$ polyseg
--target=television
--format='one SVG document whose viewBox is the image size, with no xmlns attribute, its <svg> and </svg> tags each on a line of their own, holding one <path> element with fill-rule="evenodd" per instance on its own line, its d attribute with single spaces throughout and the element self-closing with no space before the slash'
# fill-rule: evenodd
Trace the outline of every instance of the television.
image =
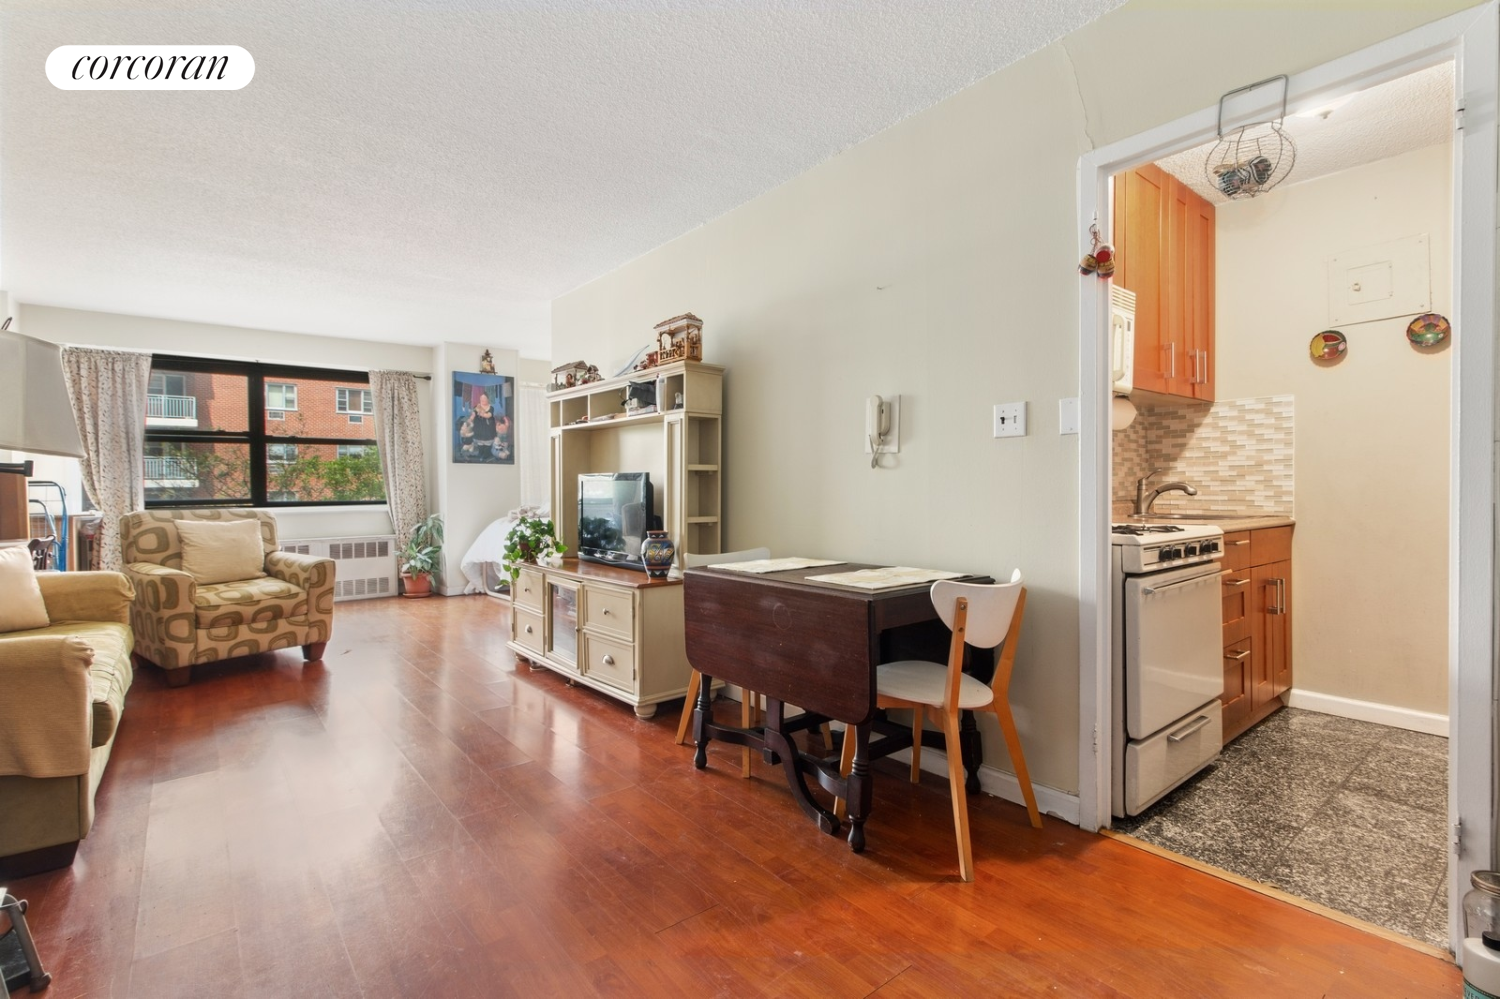
<svg viewBox="0 0 1500 999">
<path fill-rule="evenodd" d="M 586 560 L 646 571 L 640 549 L 648 531 L 661 523 L 655 516 L 653 490 L 648 473 L 642 472 L 580 473 L 578 488 L 578 558 Z"/>
</svg>

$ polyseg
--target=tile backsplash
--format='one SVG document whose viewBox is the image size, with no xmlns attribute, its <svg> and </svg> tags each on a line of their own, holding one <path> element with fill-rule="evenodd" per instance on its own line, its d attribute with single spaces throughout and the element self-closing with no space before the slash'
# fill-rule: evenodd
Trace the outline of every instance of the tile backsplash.
<svg viewBox="0 0 1500 999">
<path fill-rule="evenodd" d="M 1191 497 L 1175 490 L 1159 497 L 1152 509 L 1163 512 L 1247 512 L 1293 516 L 1294 483 L 1293 450 L 1294 396 L 1282 395 L 1216 402 L 1209 406 L 1143 405 L 1131 426 L 1113 435 L 1113 501 L 1116 514 L 1128 514 L 1134 504 L 1137 479 L 1153 469 L 1163 469 L 1152 484 L 1181 480 L 1197 487 L 1198 495 Z"/>
</svg>

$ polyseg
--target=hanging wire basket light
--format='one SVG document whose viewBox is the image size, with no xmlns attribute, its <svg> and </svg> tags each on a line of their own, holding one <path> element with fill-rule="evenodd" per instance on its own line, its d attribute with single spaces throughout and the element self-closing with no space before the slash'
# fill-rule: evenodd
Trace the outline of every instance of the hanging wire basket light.
<svg viewBox="0 0 1500 999">
<path fill-rule="evenodd" d="M 1205 174 L 1210 184 L 1230 199 L 1253 198 L 1274 188 L 1290 173 L 1295 163 L 1296 149 L 1294 142 L 1284 129 L 1289 82 L 1283 74 L 1224 94 L 1219 101 L 1218 140 L 1205 161 Z M 1224 106 L 1228 99 L 1278 81 L 1282 86 L 1280 114 L 1276 118 L 1233 127 L 1226 131 L 1224 125 Z"/>
</svg>

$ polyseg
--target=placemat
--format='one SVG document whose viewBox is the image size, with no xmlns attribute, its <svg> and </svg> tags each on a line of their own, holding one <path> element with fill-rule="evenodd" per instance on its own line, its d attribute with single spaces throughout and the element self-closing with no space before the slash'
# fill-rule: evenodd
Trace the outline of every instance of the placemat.
<svg viewBox="0 0 1500 999">
<path fill-rule="evenodd" d="M 842 573 L 816 575 L 806 577 L 808 581 L 816 581 L 870 590 L 896 588 L 941 580 L 962 577 L 964 573 L 898 566 L 866 569 Z"/>
<path fill-rule="evenodd" d="M 814 567 L 844 564 L 841 560 L 829 560 L 793 557 L 784 558 L 753 560 L 708 565 L 707 567 L 741 572 L 758 573 L 767 573 Z"/>
</svg>

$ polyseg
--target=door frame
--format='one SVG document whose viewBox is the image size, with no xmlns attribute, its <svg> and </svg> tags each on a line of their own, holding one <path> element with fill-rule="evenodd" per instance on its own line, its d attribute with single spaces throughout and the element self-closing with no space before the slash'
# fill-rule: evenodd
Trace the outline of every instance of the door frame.
<svg viewBox="0 0 1500 999">
<path fill-rule="evenodd" d="M 1289 107 L 1314 107 L 1339 94 L 1368 88 L 1443 62 L 1454 62 L 1457 109 L 1454 135 L 1453 274 L 1456 317 L 1450 385 L 1449 612 L 1449 905 L 1451 942 L 1461 960 L 1462 919 L 1460 899 L 1473 871 L 1494 866 L 1496 815 L 1495 503 L 1497 456 L 1496 407 L 1496 302 L 1497 79 L 1500 75 L 1500 22 L 1494 0 L 1289 77 Z M 1080 686 L 1079 775 L 1080 826 L 1091 831 L 1110 825 L 1111 693 L 1111 626 L 1110 563 L 1111 456 L 1108 300 L 1104 281 L 1079 281 L 1080 430 Z M 1118 172 L 1206 142 L 1216 135 L 1219 109 L 1215 106 L 1087 153 L 1078 162 L 1079 227 L 1111 215 L 1109 178 Z"/>
</svg>

